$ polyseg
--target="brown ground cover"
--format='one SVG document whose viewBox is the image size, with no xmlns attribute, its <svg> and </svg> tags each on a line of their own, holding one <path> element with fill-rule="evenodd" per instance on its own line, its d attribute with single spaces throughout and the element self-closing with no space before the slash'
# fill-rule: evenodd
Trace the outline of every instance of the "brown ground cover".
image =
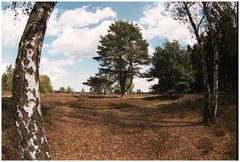
<svg viewBox="0 0 240 162">
<path fill-rule="evenodd" d="M 89 96 L 81 98 L 77 95 L 69 94 L 42 94 L 42 109 L 44 117 L 44 125 L 46 134 L 51 151 L 52 159 L 59 160 L 153 160 L 207 160 L 236 159 L 236 152 L 237 148 L 236 143 L 236 130 L 237 126 L 236 111 L 236 99 L 226 100 L 221 100 L 220 113 L 220 118 L 218 123 L 214 126 L 208 127 L 201 124 L 201 115 L 203 103 L 203 96 L 192 94 L 175 97 L 144 95 L 127 96 L 123 98 L 116 96 Z M 14 111 L 10 96 L 2 98 L 2 114 L 3 118 L 2 145 L 2 159 L 19 159 L 16 134 L 13 124 L 13 115 Z M 224 113 L 223 108 L 228 110 L 227 114 L 232 116 L 231 121 L 224 119 Z M 231 122 L 229 127 L 227 121 Z"/>
</svg>

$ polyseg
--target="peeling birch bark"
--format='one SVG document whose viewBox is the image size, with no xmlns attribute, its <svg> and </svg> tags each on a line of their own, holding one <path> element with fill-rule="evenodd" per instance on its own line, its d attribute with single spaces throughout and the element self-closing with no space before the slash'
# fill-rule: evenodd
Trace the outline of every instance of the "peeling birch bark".
<svg viewBox="0 0 240 162">
<path fill-rule="evenodd" d="M 31 12 L 19 44 L 18 51 L 18 56 L 17 56 L 13 80 L 13 97 L 16 108 L 15 119 L 16 117 L 15 123 L 17 130 L 19 138 L 19 146 L 22 159 L 27 160 L 49 160 L 50 156 L 48 144 L 46 138 L 44 134 L 44 130 L 42 124 L 42 118 L 40 101 L 39 82 L 39 66 L 42 46 L 45 33 L 47 27 L 47 23 L 51 13 L 53 10 L 56 2 L 36 2 Z"/>
</svg>

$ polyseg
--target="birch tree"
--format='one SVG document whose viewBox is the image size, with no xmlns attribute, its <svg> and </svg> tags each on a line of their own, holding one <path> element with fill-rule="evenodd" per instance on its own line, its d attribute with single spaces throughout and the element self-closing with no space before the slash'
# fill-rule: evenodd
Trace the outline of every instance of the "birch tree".
<svg viewBox="0 0 240 162">
<path fill-rule="evenodd" d="M 196 5 L 196 2 L 179 2 L 177 3 L 172 3 L 171 10 L 173 13 L 176 19 L 177 19 L 184 22 L 184 23 L 188 23 L 191 30 L 194 34 L 198 44 L 200 51 L 201 58 L 201 62 L 203 78 L 205 92 L 204 95 L 204 102 L 205 104 L 203 112 L 203 123 L 207 124 L 209 123 L 210 115 L 210 97 L 211 99 L 210 92 L 210 88 L 207 70 L 207 64 L 205 58 L 206 60 L 206 53 L 204 52 L 203 43 L 203 39 L 202 39 L 200 27 L 204 24 L 205 16 L 205 14 L 204 13 L 198 14 L 197 15 L 192 12 L 192 7 L 196 7 L 197 8 L 199 7 L 197 3 Z"/>
<path fill-rule="evenodd" d="M 49 160 L 50 156 L 48 144 L 45 136 L 44 131 L 42 124 L 42 120 L 41 105 L 39 89 L 39 68 L 41 53 L 43 42 L 48 20 L 55 6 L 56 2 L 36 2 L 33 7 L 29 15 L 29 17 L 23 33 L 18 47 L 18 53 L 16 61 L 14 74 L 13 78 L 13 88 L 12 90 L 14 103 L 16 107 L 15 122 L 19 138 L 19 146 L 22 159 L 27 160 Z"/>
<path fill-rule="evenodd" d="M 219 63 L 218 44 L 217 42 L 218 36 L 223 26 L 229 19 L 236 9 L 235 10 L 236 3 L 232 2 L 220 2 L 222 3 L 214 2 L 179 2 L 177 3 L 173 3 L 172 8 L 175 18 L 186 23 L 190 24 L 191 31 L 194 33 L 199 46 L 201 58 L 204 83 L 205 91 L 205 106 L 203 116 L 203 121 L 206 125 L 210 123 L 208 122 L 215 123 L 217 115 L 218 99 L 218 75 Z M 213 77 L 212 86 L 211 88 L 209 82 L 209 77 L 206 60 L 206 53 L 203 46 L 204 42 L 201 35 L 206 34 L 210 37 L 210 43 L 212 48 L 213 60 Z M 230 11 L 229 16 L 222 18 L 226 10 Z"/>
<path fill-rule="evenodd" d="M 218 103 L 218 89 L 219 81 L 218 77 L 219 71 L 219 53 L 217 40 L 219 34 L 222 29 L 222 27 L 229 19 L 232 15 L 235 10 L 235 4 L 227 3 L 228 2 L 223 3 L 211 2 L 202 2 L 203 10 L 204 14 L 206 15 L 207 27 L 208 32 L 210 36 L 211 43 L 213 56 L 213 76 L 212 95 L 212 100 L 211 104 L 212 109 L 211 110 L 211 119 L 213 123 L 215 123 L 217 115 Z M 229 16 L 224 18 L 222 18 L 222 16 L 226 9 L 230 10 L 231 11 Z M 220 21 L 214 24 L 214 20 Z"/>
</svg>

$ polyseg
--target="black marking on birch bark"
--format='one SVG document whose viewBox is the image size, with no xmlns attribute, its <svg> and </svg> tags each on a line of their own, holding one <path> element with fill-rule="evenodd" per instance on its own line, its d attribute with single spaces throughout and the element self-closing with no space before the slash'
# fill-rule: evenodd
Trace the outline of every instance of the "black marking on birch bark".
<svg viewBox="0 0 240 162">
<path fill-rule="evenodd" d="M 36 97 L 36 91 L 34 87 L 33 92 L 34 97 Z"/>
<path fill-rule="evenodd" d="M 29 49 L 32 49 L 33 47 L 29 42 L 26 47 Z"/>
<path fill-rule="evenodd" d="M 28 59 L 24 59 L 24 65 L 27 66 L 30 62 Z"/>
<path fill-rule="evenodd" d="M 27 71 L 31 76 L 33 73 L 33 68 L 31 67 L 27 69 Z"/>
<path fill-rule="evenodd" d="M 40 100 L 39 99 L 41 98 L 36 97 L 36 104 L 39 105 L 40 105 Z"/>
<path fill-rule="evenodd" d="M 29 151 L 33 152 L 35 150 L 34 146 L 30 146 L 29 149 Z"/>
<path fill-rule="evenodd" d="M 15 114 L 15 120 L 18 119 L 19 115 L 19 113 L 17 111 Z"/>
</svg>

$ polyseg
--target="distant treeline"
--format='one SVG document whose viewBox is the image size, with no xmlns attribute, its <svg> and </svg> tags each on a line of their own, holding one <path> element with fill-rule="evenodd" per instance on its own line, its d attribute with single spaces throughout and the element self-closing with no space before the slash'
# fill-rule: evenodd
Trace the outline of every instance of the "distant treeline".
<svg viewBox="0 0 240 162">
<path fill-rule="evenodd" d="M 69 85 L 66 89 L 63 87 L 62 87 L 58 90 L 54 90 L 49 76 L 45 75 L 40 75 L 39 89 L 41 93 L 54 93 L 52 92 L 70 93 L 74 91 Z M 11 64 L 6 67 L 6 71 L 3 73 L 2 78 L 2 90 L 5 91 L 10 91 L 12 90 L 13 80 L 13 74 L 14 70 Z"/>
</svg>

